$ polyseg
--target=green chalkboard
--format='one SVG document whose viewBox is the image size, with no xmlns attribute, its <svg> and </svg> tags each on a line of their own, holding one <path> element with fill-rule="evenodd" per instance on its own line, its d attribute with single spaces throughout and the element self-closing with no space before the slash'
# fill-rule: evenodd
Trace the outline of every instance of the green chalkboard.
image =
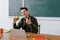
<svg viewBox="0 0 60 40">
<path fill-rule="evenodd" d="M 28 8 L 29 10 L 30 15 L 38 17 L 60 17 L 60 0 L 24 0 L 24 6 Z M 15 15 L 21 16 L 20 13 L 19 9 L 22 5 L 22 0 L 10 0 L 9 3 L 9 16 L 17 16 Z"/>
<path fill-rule="evenodd" d="M 24 3 L 25 7 L 29 8 L 30 14 L 33 16 L 46 17 L 60 17 L 60 0 L 25 0 L 25 5 Z"/>
<path fill-rule="evenodd" d="M 9 0 L 9 16 L 20 16 L 20 7 L 22 7 L 22 0 Z"/>
</svg>

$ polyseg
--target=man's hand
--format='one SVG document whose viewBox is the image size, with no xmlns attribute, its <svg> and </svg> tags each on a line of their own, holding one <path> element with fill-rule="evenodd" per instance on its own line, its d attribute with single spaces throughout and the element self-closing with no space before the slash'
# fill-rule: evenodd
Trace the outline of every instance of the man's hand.
<svg viewBox="0 0 60 40">
<path fill-rule="evenodd" d="M 16 23 L 18 21 L 15 17 L 13 20 L 13 23 Z"/>
<path fill-rule="evenodd" d="M 27 19 L 26 18 L 26 22 L 28 25 L 32 24 L 31 20 L 29 19 L 31 18 Z"/>
</svg>

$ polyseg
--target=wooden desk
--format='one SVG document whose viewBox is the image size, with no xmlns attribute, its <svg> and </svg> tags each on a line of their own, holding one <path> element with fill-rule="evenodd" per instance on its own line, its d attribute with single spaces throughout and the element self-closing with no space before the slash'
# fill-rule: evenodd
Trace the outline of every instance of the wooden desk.
<svg viewBox="0 0 60 40">
<path fill-rule="evenodd" d="M 47 36 L 47 40 L 60 40 L 60 36 L 55 35 L 51 35 L 43 34 L 37 34 L 27 33 L 31 35 L 31 37 L 28 37 L 27 40 L 31 40 L 31 38 L 35 35 L 46 35 Z"/>
<path fill-rule="evenodd" d="M 60 40 L 60 36 L 52 35 L 47 35 L 47 39 L 50 40 Z M 10 35 L 11 37 L 10 33 L 4 33 L 2 38 L 0 40 L 11 40 Z M 26 38 L 26 40 L 32 40 L 32 37 L 35 35 L 46 35 L 44 34 L 38 34 L 30 33 L 26 33 L 31 35 L 31 36 Z M 14 39 L 16 40 L 15 37 Z"/>
</svg>

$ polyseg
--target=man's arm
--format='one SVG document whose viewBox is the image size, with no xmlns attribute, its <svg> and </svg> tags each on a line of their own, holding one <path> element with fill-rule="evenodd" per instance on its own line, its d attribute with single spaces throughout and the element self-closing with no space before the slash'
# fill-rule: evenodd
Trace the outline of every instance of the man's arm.
<svg viewBox="0 0 60 40">
<path fill-rule="evenodd" d="M 22 26 L 22 18 L 21 21 L 20 20 L 17 26 L 15 21 L 13 24 L 13 28 L 16 29 L 20 29 Z"/>
<path fill-rule="evenodd" d="M 38 32 L 38 23 L 36 18 L 35 17 L 32 21 L 31 27 L 33 28 L 33 32 L 36 33 Z"/>
</svg>

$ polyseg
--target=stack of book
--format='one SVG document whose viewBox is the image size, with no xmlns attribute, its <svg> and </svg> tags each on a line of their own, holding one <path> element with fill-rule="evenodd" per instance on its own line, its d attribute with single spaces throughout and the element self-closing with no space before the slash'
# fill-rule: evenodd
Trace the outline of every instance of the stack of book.
<svg viewBox="0 0 60 40">
<path fill-rule="evenodd" d="M 33 40 L 47 40 L 47 39 L 46 35 L 35 35 L 33 38 Z"/>
</svg>

